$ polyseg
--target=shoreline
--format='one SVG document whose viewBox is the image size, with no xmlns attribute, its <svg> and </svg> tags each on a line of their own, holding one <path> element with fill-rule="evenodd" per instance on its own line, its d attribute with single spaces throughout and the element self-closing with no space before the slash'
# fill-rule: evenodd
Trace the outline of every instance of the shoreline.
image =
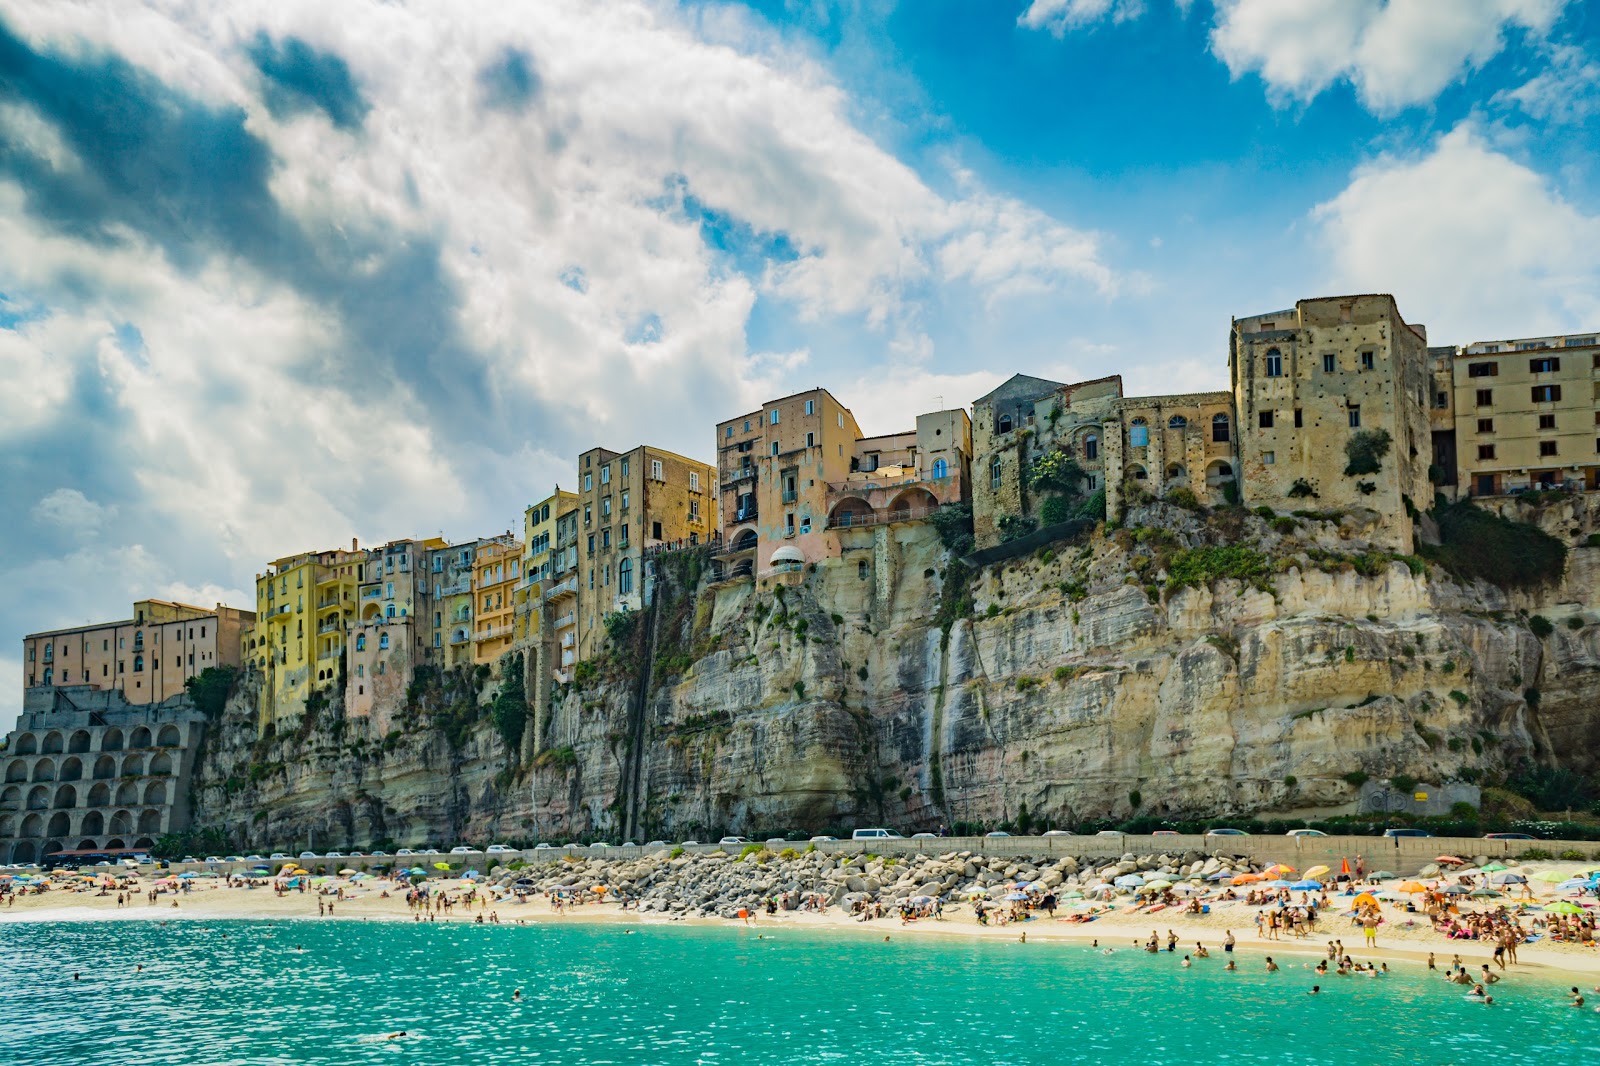
<svg viewBox="0 0 1600 1066">
<path fill-rule="evenodd" d="M 780 911 L 772 917 L 762 913 L 746 925 L 735 919 L 662 915 L 618 910 L 612 903 L 594 903 L 556 913 L 541 897 L 523 905 L 498 901 L 418 923 L 400 893 L 384 899 L 375 890 L 335 903 L 335 914 L 318 916 L 316 895 L 295 893 L 280 898 L 269 890 L 206 886 L 174 902 L 165 894 L 155 906 L 141 898 L 118 909 L 113 896 L 54 894 L 24 898 L 19 906 L 0 906 L 0 925 L 93 922 L 293 921 L 476 925 L 479 914 L 499 913 L 499 926 L 510 928 L 564 924 L 748 929 L 758 933 L 780 930 L 895 938 L 899 936 L 1018 942 L 1025 932 L 1028 944 L 1088 945 L 1094 942 L 1119 952 L 1140 950 L 1153 931 L 1164 940 L 1169 929 L 1179 936 L 1177 955 L 1193 954 L 1193 944 L 1203 942 L 1220 965 L 1224 932 L 1231 928 L 1236 940 L 1235 954 L 1257 960 L 1270 956 L 1297 960 L 1323 958 L 1329 940 L 1343 941 L 1345 953 L 1361 961 L 1425 964 L 1430 951 L 1444 970 L 1456 954 L 1474 974 L 1482 963 L 1494 964 L 1489 942 L 1449 940 L 1427 928 L 1380 932 L 1378 947 L 1366 948 L 1359 928 L 1335 918 L 1306 939 L 1269 940 L 1257 934 L 1253 911 L 1242 907 L 1231 914 L 1198 917 L 1181 913 L 1152 915 L 1115 911 L 1082 925 L 1040 915 L 1026 922 L 981 926 L 966 909 L 952 909 L 945 920 L 923 919 L 903 925 L 894 916 L 863 922 L 842 913 Z M 1591 988 L 1600 985 L 1600 949 L 1542 943 L 1520 947 L 1518 964 L 1495 972 L 1504 976 Z"/>
</svg>

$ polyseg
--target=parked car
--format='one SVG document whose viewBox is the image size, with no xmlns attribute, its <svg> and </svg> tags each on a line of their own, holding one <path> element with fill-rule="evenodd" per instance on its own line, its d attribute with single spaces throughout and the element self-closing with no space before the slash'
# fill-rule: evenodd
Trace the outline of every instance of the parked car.
<svg viewBox="0 0 1600 1066">
<path fill-rule="evenodd" d="M 372 857 L 388 857 L 388 852 L 381 850 L 375 850 L 369 854 Z"/>
<path fill-rule="evenodd" d="M 233 863 L 242 862 L 246 861 L 243 856 L 234 855 L 226 856 L 223 861 Z"/>
<path fill-rule="evenodd" d="M 486 849 L 487 853 L 496 854 L 516 851 L 516 849 L 504 844 L 492 844 Z"/>
<path fill-rule="evenodd" d="M 325 853 L 325 858 L 342 858 L 346 857 L 343 852 L 333 851 L 329 851 Z"/>
<path fill-rule="evenodd" d="M 269 860 L 286 860 L 291 858 L 290 854 L 279 852 L 274 852 L 269 855 Z"/>
<path fill-rule="evenodd" d="M 253 854 L 244 857 L 244 861 L 257 862 L 263 862 L 268 860 L 258 854 Z"/>
<path fill-rule="evenodd" d="M 1531 840 L 1538 839 L 1529 834 L 1504 832 L 1506 833 L 1493 833 L 1485 834 L 1484 839 L 1513 840 Z"/>
<path fill-rule="evenodd" d="M 573 849 L 583 849 L 584 845 L 580 843 L 572 842 L 568 842 L 565 847 Z"/>
<path fill-rule="evenodd" d="M 1103 838 L 1120 838 L 1124 835 L 1119 831 L 1104 830 L 1097 832 L 1096 836 Z"/>
<path fill-rule="evenodd" d="M 854 829 L 851 840 L 899 839 L 903 839 L 901 834 L 886 828 Z"/>
<path fill-rule="evenodd" d="M 647 842 L 646 847 L 664 847 L 669 845 L 663 840 L 654 840 Z"/>
<path fill-rule="evenodd" d="M 1176 831 L 1170 830 L 1156 830 L 1151 833 L 1152 836 L 1175 836 L 1179 835 Z"/>
<path fill-rule="evenodd" d="M 685 840 L 679 844 L 683 847 L 698 846 L 700 842 L 693 840 Z"/>
<path fill-rule="evenodd" d="M 633 841 L 629 840 L 630 841 L 625 841 L 619 846 L 626 847 L 633 847 L 637 846 Z"/>
<path fill-rule="evenodd" d="M 1045 837 L 1053 837 L 1074 836 L 1074 832 L 1063 830 L 1050 830 L 1041 834 Z"/>
<path fill-rule="evenodd" d="M 1204 835 L 1208 837 L 1217 836 L 1246 836 L 1250 835 L 1248 832 L 1233 828 L 1215 828 L 1206 831 Z"/>
<path fill-rule="evenodd" d="M 925 832 L 920 832 L 912 834 L 912 839 L 937 839 L 936 834 Z"/>
<path fill-rule="evenodd" d="M 219 864 L 224 861 L 221 857 L 209 856 L 204 861 L 205 863 L 212 864 Z"/>
<path fill-rule="evenodd" d="M 1010 833 L 1002 831 L 992 831 L 985 834 L 986 838 L 1000 838 L 1011 837 Z"/>
<path fill-rule="evenodd" d="M 137 869 L 140 864 L 137 859 L 129 858 L 125 858 L 120 861 L 120 865 L 132 869 Z"/>
<path fill-rule="evenodd" d="M 481 850 L 463 845 L 454 847 L 450 850 L 450 854 L 457 855 L 482 854 Z"/>
<path fill-rule="evenodd" d="M 1312 829 L 1292 829 L 1285 834 L 1289 837 L 1323 837 L 1328 835 L 1324 832 Z"/>
<path fill-rule="evenodd" d="M 814 843 L 819 842 L 837 842 L 837 837 L 826 835 L 819 835 L 810 837 L 810 842 Z"/>
<path fill-rule="evenodd" d="M 553 850 L 552 845 L 546 842 L 541 842 L 535 845 L 534 850 Z"/>
<path fill-rule="evenodd" d="M 1383 835 L 1388 838 L 1401 838 L 1430 837 L 1433 835 L 1425 830 L 1410 828 L 1392 828 L 1385 831 Z"/>
<path fill-rule="evenodd" d="M 397 856 L 411 856 L 419 853 L 407 848 L 399 848 L 396 853 Z"/>
<path fill-rule="evenodd" d="M 308 850 L 300 853 L 299 858 L 303 860 L 306 859 L 310 859 L 314 860 L 318 857 L 316 853 Z M 193 860 L 184 860 L 188 862 Z"/>
<path fill-rule="evenodd" d="M 718 843 L 720 847 L 741 846 L 749 843 L 749 839 L 741 836 L 726 836 L 720 839 Z"/>
<path fill-rule="evenodd" d="M 611 846 L 609 843 L 601 841 L 602 842 L 595 842 L 589 845 L 590 849 L 605 848 L 610 848 Z"/>
</svg>

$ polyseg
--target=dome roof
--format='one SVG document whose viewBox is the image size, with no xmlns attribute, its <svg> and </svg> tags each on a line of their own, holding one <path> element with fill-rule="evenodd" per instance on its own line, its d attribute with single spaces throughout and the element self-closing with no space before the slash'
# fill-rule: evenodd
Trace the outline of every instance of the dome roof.
<svg viewBox="0 0 1600 1066">
<path fill-rule="evenodd" d="M 772 564 L 789 563 L 805 563 L 804 554 L 796 547 L 792 545 L 785 545 L 775 550 L 770 560 Z"/>
</svg>

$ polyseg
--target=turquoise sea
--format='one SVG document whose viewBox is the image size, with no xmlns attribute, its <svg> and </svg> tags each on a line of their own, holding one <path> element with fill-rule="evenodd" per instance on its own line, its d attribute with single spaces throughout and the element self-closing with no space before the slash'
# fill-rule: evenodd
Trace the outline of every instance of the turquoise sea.
<svg viewBox="0 0 1600 1066">
<path fill-rule="evenodd" d="M 1280 974 L 1264 974 L 1258 955 L 1240 955 L 1241 973 L 1225 974 L 1221 954 L 1183 971 L 1176 955 L 1149 956 L 1121 943 L 1109 958 L 1086 945 L 914 937 L 891 926 L 858 934 L 759 929 L 553 925 L 523 927 L 300 920 L 265 922 L 187 920 L 0 924 L 0 1057 L 19 1064 L 458 1064 L 1015 1063 L 1269 1063 L 1279 1066 L 1335 1061 L 1416 1065 L 1595 1062 L 1600 1049 L 1600 1014 L 1572 1010 L 1557 984 L 1515 978 L 1494 988 L 1503 1005 L 1483 1008 L 1409 963 L 1388 979 L 1322 977 L 1323 996 L 1305 995 L 1316 978 L 1291 956 Z M 413 1034 L 401 1042 L 380 1039 L 396 1029 Z"/>
</svg>

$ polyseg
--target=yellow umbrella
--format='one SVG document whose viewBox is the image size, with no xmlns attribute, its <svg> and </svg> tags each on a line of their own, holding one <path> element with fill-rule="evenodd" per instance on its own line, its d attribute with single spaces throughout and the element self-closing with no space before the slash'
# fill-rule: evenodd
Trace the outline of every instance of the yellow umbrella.
<svg viewBox="0 0 1600 1066">
<path fill-rule="evenodd" d="M 1305 871 L 1304 875 L 1306 879 L 1319 879 L 1324 875 L 1330 872 L 1330 868 L 1325 865 L 1317 865 Z"/>
<path fill-rule="evenodd" d="M 352 868 L 345 868 L 338 871 L 340 875 L 349 875 L 354 874 L 358 871 Z"/>
<path fill-rule="evenodd" d="M 444 862 L 437 862 L 433 864 L 435 869 L 444 871 L 450 869 L 449 864 Z"/>
<path fill-rule="evenodd" d="M 1377 907 L 1378 903 L 1377 899 L 1369 893 L 1362 893 L 1356 897 L 1352 902 L 1352 907 L 1360 907 L 1366 905 Z"/>
<path fill-rule="evenodd" d="M 1286 873 L 1293 873 L 1297 872 L 1295 868 L 1286 864 L 1278 863 L 1268 867 L 1262 872 L 1270 879 Z"/>
<path fill-rule="evenodd" d="M 1413 880 L 1402 883 L 1397 890 L 1406 893 L 1419 893 L 1428 891 L 1425 885 Z"/>
</svg>

